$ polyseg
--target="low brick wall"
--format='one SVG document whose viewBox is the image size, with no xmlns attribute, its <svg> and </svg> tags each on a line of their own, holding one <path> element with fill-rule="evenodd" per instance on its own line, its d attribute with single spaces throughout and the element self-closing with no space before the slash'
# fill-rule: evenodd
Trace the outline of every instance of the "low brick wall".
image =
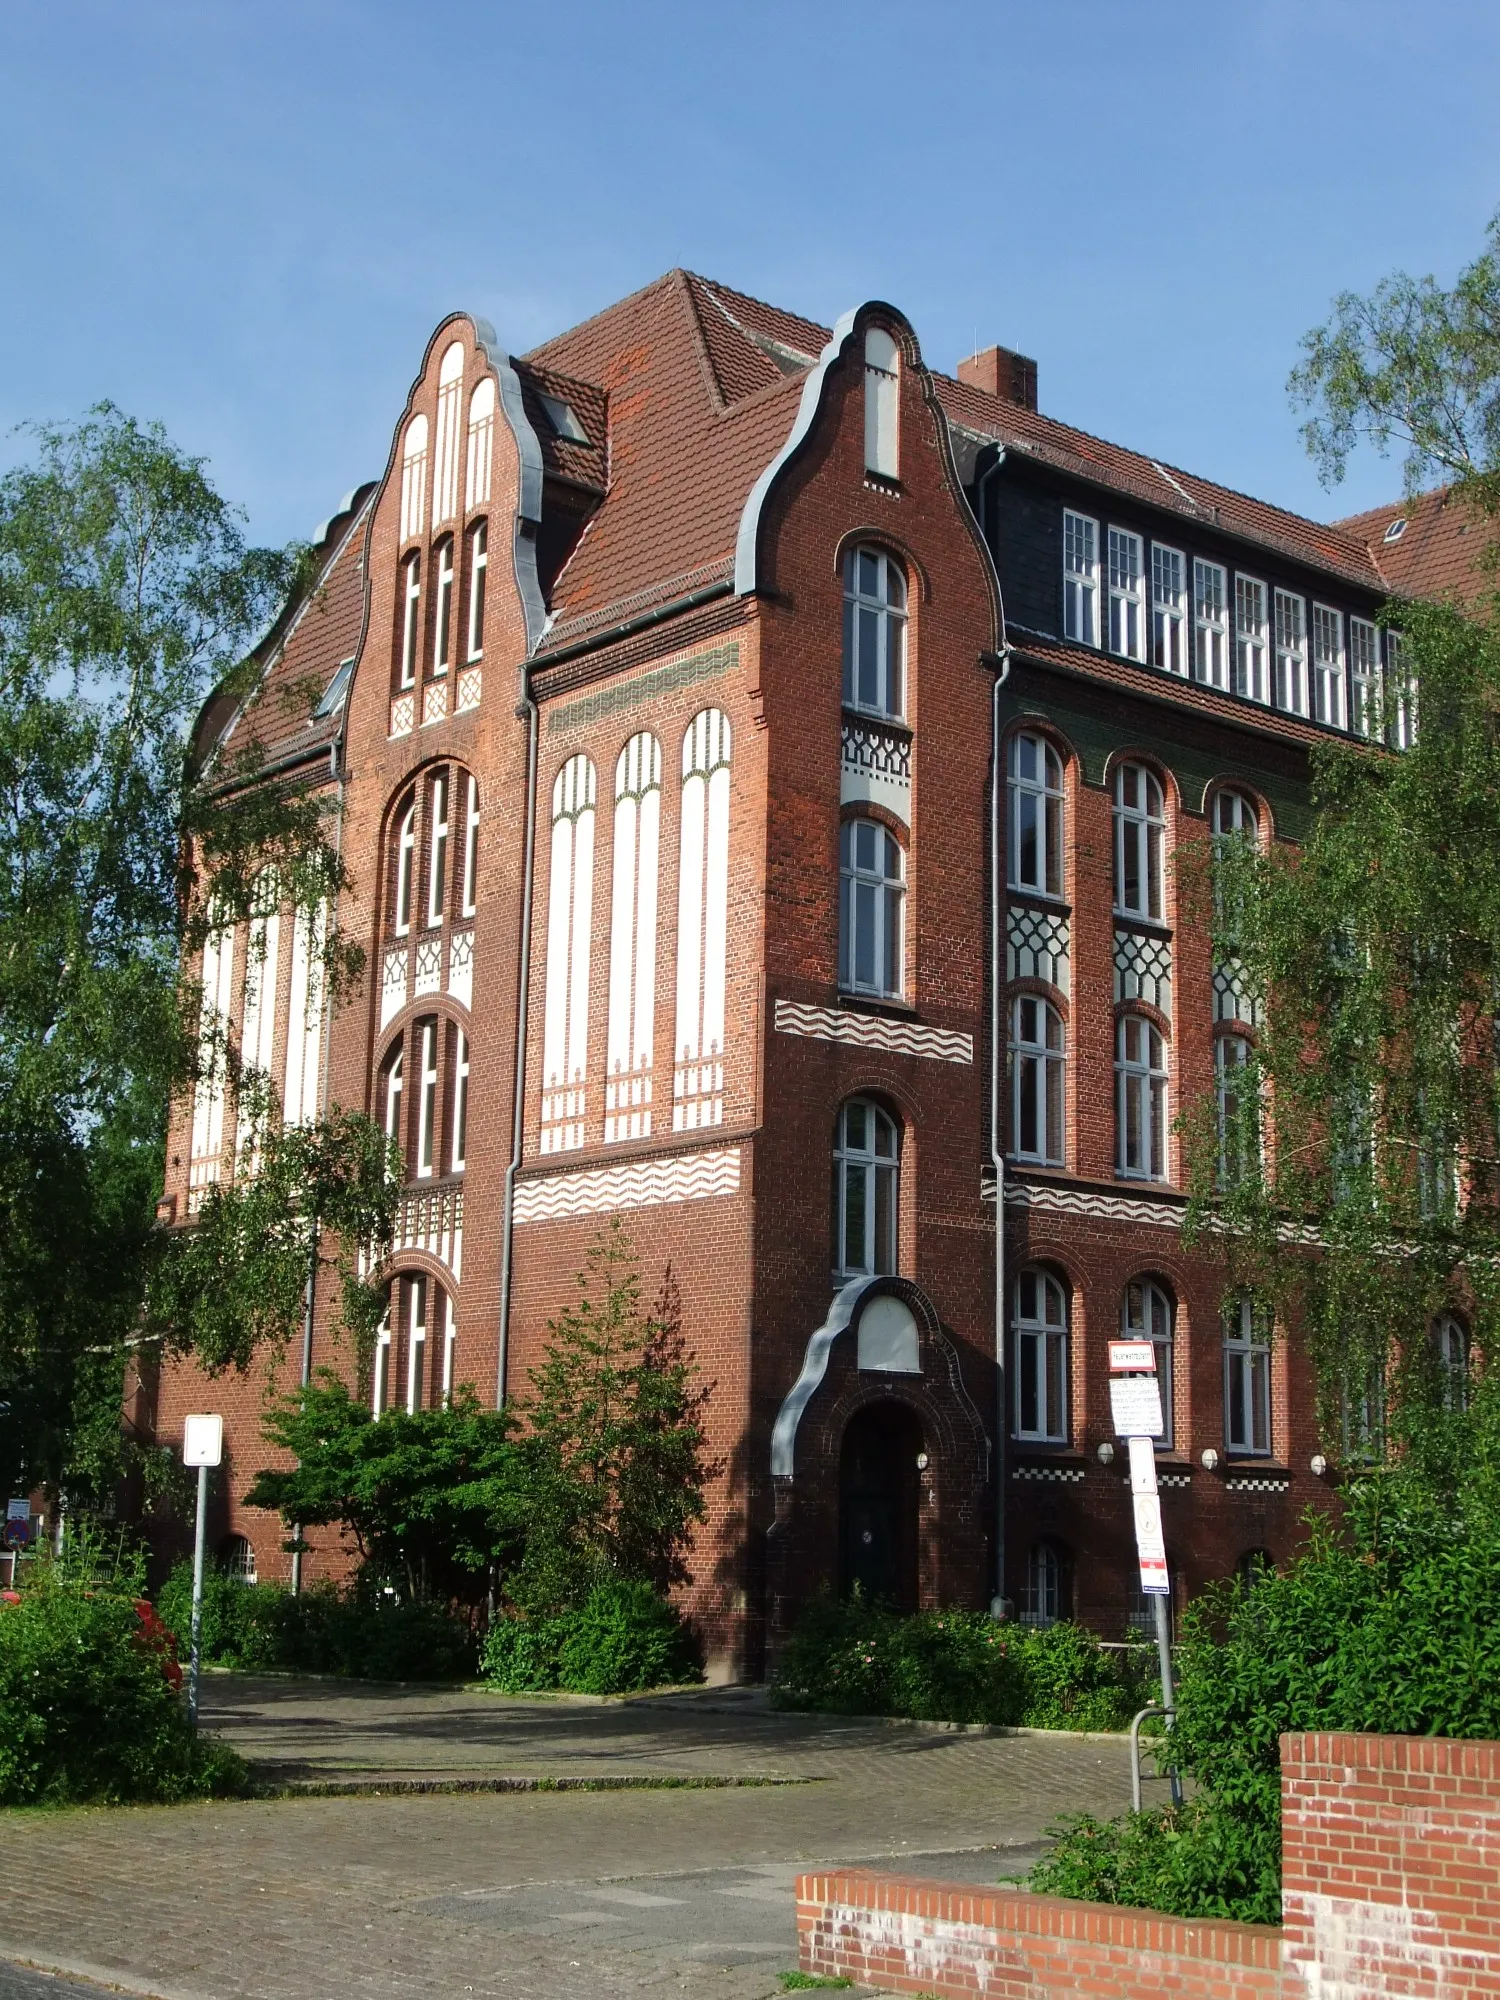
<svg viewBox="0 0 1500 2000">
<path fill-rule="evenodd" d="M 1282 1738 L 1283 1927 L 1180 1920 L 1151 1912 L 855 1870 L 804 1874 L 796 1884 L 801 1962 L 806 1971 L 845 1976 L 895 1992 L 928 1993 L 949 2000 L 1033 2000 L 1064 1993 L 1104 2000 L 1141 2000 L 1170 1993 L 1177 2000 L 1396 2000 L 1396 1995 L 1458 2000 L 1500 1995 L 1500 1743 L 1311 1733 Z"/>
</svg>

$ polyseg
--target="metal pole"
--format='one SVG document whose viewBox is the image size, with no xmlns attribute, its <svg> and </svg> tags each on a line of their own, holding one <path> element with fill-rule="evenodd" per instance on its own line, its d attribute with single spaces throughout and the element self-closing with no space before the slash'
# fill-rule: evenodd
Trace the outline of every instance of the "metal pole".
<svg viewBox="0 0 1500 2000">
<path fill-rule="evenodd" d="M 208 1468 L 206 1464 L 199 1464 L 198 1476 L 192 1607 L 188 1710 L 190 1723 L 196 1728 L 198 1714 L 200 1663 L 200 1648 Z"/>
<path fill-rule="evenodd" d="M 319 1223 L 315 1215 L 309 1228 L 309 1260 L 304 1299 L 304 1320 L 300 1386 L 304 1391 L 310 1385 L 315 1308 L 315 1292 L 318 1267 Z M 290 1587 L 292 1596 L 300 1595 L 302 1586 L 302 1523 L 293 1524 L 291 1536 L 293 1547 Z"/>
<path fill-rule="evenodd" d="M 1159 1592 L 1153 1597 L 1162 1692 L 1162 1702 L 1166 1715 L 1166 1729 L 1170 1732 L 1175 1709 L 1175 1701 L 1171 1653 L 1170 1597 Z M 1174 1763 L 1168 1766 L 1173 1806 L 1180 1806 L 1182 1802 L 1181 1778 Z"/>
</svg>

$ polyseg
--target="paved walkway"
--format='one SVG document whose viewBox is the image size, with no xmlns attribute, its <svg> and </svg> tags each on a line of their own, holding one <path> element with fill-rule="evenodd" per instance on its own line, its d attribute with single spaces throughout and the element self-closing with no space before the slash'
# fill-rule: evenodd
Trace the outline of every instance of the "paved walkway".
<svg viewBox="0 0 1500 2000">
<path fill-rule="evenodd" d="M 453 1692 L 213 1676 L 205 1687 L 204 1719 L 282 1780 L 382 1785 L 502 1779 L 688 1779 L 682 1788 L 310 1796 L 186 1807 L 0 1816 L 0 1860 L 8 1887 L 0 1911 L 0 1955 L 170 2000 L 573 2000 L 630 1993 L 763 2000 L 796 1957 L 790 1882 L 804 1865 L 883 1859 L 920 1872 L 983 1881 L 1024 1870 L 1060 1810 L 1121 1810 L 1129 1795 L 1124 1743 L 975 1735 L 767 1714 L 760 1699 L 716 1691 L 610 1705 L 520 1702 Z M 72 1987 L 0 1966 L 0 2000 L 79 2000 Z"/>
</svg>

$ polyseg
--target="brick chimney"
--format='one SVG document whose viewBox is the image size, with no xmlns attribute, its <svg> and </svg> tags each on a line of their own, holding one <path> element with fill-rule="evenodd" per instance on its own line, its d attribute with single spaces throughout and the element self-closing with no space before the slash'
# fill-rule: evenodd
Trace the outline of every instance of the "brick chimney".
<svg viewBox="0 0 1500 2000">
<path fill-rule="evenodd" d="M 1037 364 L 1034 360 L 997 344 L 959 362 L 957 372 L 959 380 L 993 395 L 1019 404 L 1034 411 L 1038 408 L 1037 389 Z"/>
</svg>

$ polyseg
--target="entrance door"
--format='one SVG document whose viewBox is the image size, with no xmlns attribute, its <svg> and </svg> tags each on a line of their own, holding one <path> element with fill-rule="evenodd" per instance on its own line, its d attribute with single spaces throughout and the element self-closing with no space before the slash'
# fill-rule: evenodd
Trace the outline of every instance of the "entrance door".
<svg viewBox="0 0 1500 2000">
<path fill-rule="evenodd" d="M 847 1597 L 858 1586 L 865 1596 L 888 1603 L 901 1612 L 915 1611 L 918 1601 L 918 1532 L 920 1481 L 917 1457 L 922 1449 L 921 1429 L 913 1411 L 895 1402 L 870 1405 L 851 1418 L 842 1438 L 840 1465 L 840 1588 Z"/>
</svg>

